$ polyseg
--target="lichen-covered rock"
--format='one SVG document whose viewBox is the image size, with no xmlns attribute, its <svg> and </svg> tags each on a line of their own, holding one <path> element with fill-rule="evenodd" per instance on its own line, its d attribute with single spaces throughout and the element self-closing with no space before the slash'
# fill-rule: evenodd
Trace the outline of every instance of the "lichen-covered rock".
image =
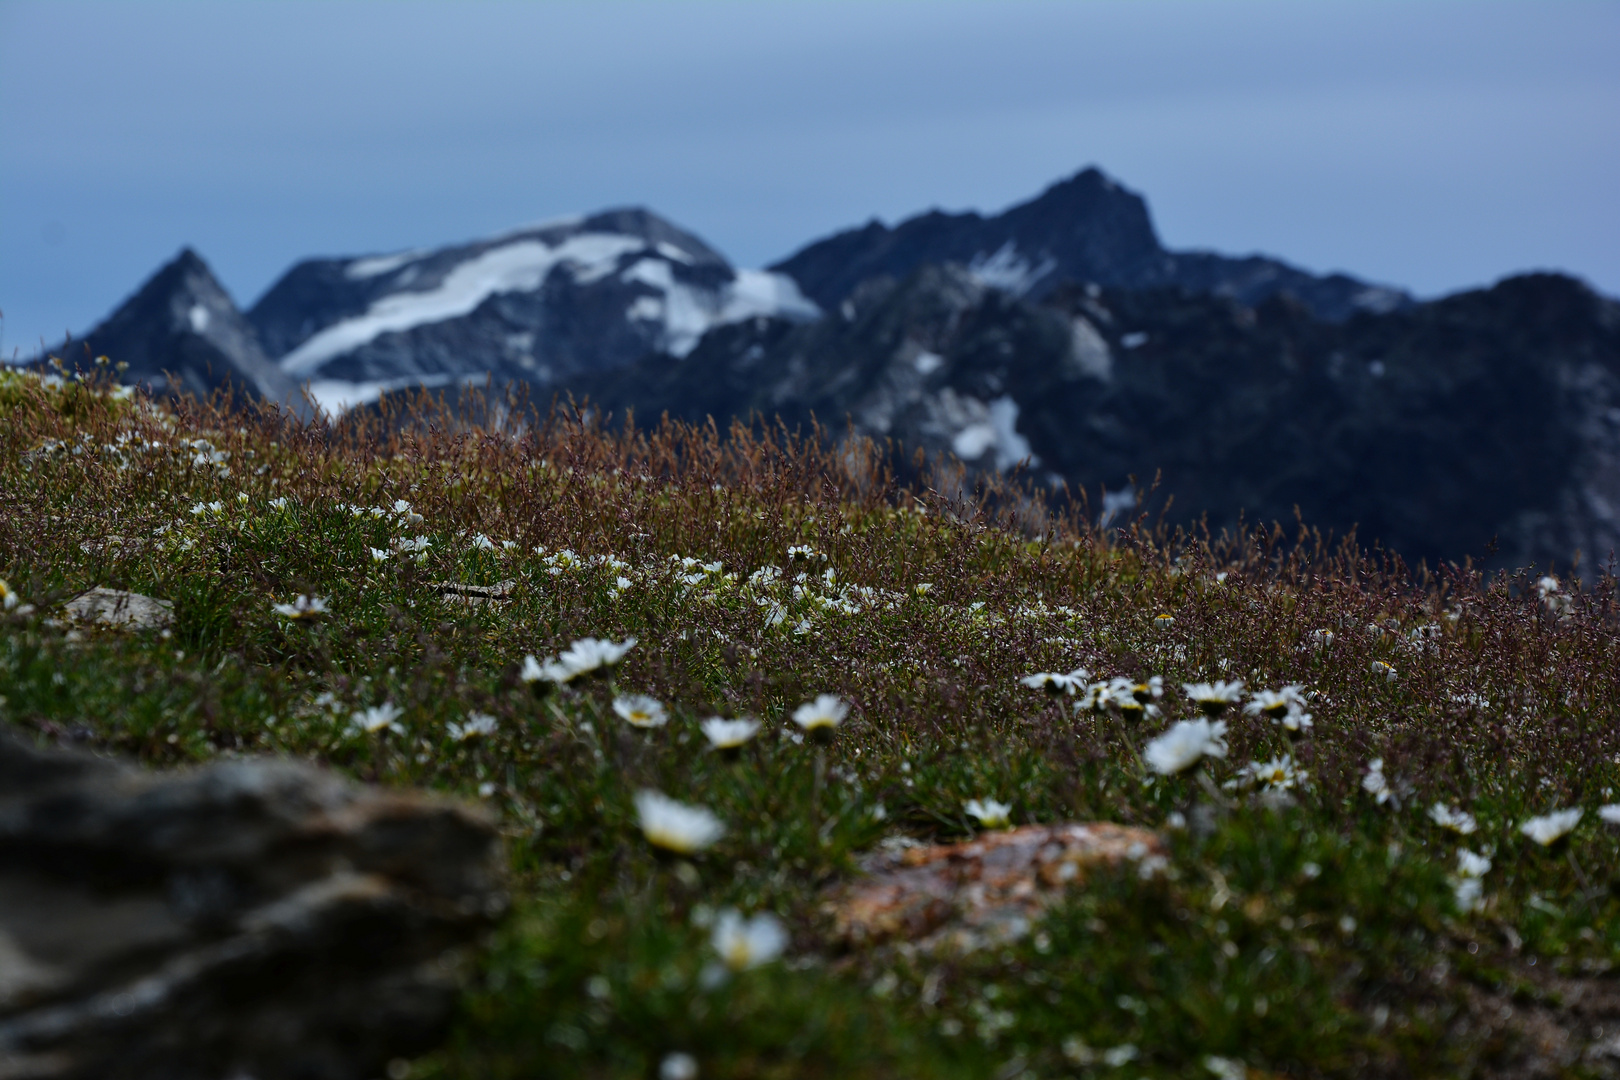
<svg viewBox="0 0 1620 1080">
<path fill-rule="evenodd" d="M 931 949 L 965 950 L 1022 936 L 1042 910 L 1097 869 L 1132 862 L 1148 873 L 1163 862 L 1163 844 L 1157 834 L 1148 830 L 1106 823 L 1066 823 L 986 833 L 973 840 L 956 844 L 910 847 L 882 853 L 868 863 L 866 875 L 834 890 L 825 905 L 837 938 L 849 945 L 901 942 Z"/>
<path fill-rule="evenodd" d="M 66 613 L 78 621 L 132 629 L 151 629 L 167 627 L 173 623 L 173 603 L 137 593 L 100 587 L 96 587 L 69 601 L 65 606 Z"/>
<path fill-rule="evenodd" d="M 471 947 L 504 905 L 503 860 L 494 824 L 479 810 L 420 794 L 367 789 L 306 765 L 271 759 L 239 759 L 188 770 L 154 772 L 81 753 L 36 750 L 0 729 L 0 1076 L 6 1080 L 131 1077 L 345 1080 L 379 1075 L 389 1059 L 430 1048 L 449 1017 Z"/>
</svg>

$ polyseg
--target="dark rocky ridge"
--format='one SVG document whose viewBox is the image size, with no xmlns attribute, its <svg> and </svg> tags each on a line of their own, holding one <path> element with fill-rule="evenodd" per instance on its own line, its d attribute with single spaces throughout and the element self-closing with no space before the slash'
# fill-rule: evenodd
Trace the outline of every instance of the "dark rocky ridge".
<svg viewBox="0 0 1620 1080">
<path fill-rule="evenodd" d="M 1532 275 L 1383 315 L 1361 314 L 1339 324 L 1321 320 L 1292 297 L 1276 296 L 1253 308 L 1228 298 L 1177 291 L 1061 287 L 1037 304 L 985 287 L 960 267 L 925 266 L 901 282 L 872 280 L 853 294 L 846 316 L 799 328 L 764 319 L 715 331 L 681 364 L 651 356 L 628 370 L 576 381 L 571 388 L 610 412 L 635 409 L 644 423 L 664 412 L 688 420 L 777 413 L 792 425 L 816 418 L 837 431 L 847 415 L 858 431 L 994 469 L 1024 461 L 1035 477 L 1098 495 L 1159 479 L 1156 511 L 1171 494 L 1170 518 L 1187 524 L 1205 517 L 1212 528 L 1295 519 L 1383 544 L 1416 561 L 1480 557 L 1496 541 L 1495 565 L 1568 564 L 1578 550 L 1590 569 L 1620 542 L 1620 306 L 1566 276 Z"/>
<path fill-rule="evenodd" d="M 1400 290 L 1368 284 L 1342 274 L 1317 276 L 1264 256 L 1234 258 L 1207 252 L 1170 252 L 1160 244 L 1145 201 L 1094 167 L 1049 187 L 1042 195 L 988 218 L 976 213 L 949 214 L 937 210 L 908 219 L 891 229 L 877 221 L 809 245 L 771 268 L 795 278 L 802 290 L 825 310 L 833 310 L 866 279 L 882 276 L 901 278 L 925 264 L 960 263 L 985 281 L 1020 295 L 1039 298 L 1067 281 L 1130 289 L 1169 288 L 1227 296 L 1251 306 L 1277 293 L 1288 292 L 1324 320 L 1343 320 L 1360 311 L 1384 312 L 1408 305 L 1411 299 Z"/>
</svg>

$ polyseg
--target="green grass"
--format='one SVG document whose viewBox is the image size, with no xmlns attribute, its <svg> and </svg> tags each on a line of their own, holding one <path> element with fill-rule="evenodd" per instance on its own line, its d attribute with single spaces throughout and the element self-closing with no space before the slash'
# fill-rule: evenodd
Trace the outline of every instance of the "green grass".
<svg viewBox="0 0 1620 1080">
<path fill-rule="evenodd" d="M 415 1076 L 651 1077 L 671 1052 L 691 1054 L 703 1077 L 1212 1076 L 1225 1058 L 1261 1076 L 1491 1076 L 1546 1063 L 1547 1075 L 1587 1075 L 1579 1053 L 1605 1017 L 1563 1009 L 1561 994 L 1604 982 L 1620 954 L 1620 832 L 1599 820 L 1620 773 L 1614 581 L 1606 576 L 1555 611 L 1526 574 L 1485 582 L 1463 567 L 1425 571 L 1269 531 L 1225 541 L 1136 529 L 1103 537 L 1008 486 L 964 495 L 960 475 L 917 473 L 874 447 L 751 429 L 604 432 L 561 411 L 522 429 L 416 411 L 325 427 L 189 404 L 175 410 L 10 379 L 0 391 L 0 574 L 23 604 L 2 615 L 0 717 L 41 740 L 104 746 L 158 766 L 261 751 L 322 761 L 368 783 L 425 786 L 489 804 L 504 823 L 516 899 L 444 1050 L 411 1065 Z M 886 836 L 950 842 L 975 833 L 963 802 L 985 796 L 1012 803 L 1014 824 L 1098 819 L 1163 829 L 1171 856 L 1163 872 L 1093 877 L 1020 941 L 964 955 L 833 947 L 823 900 Z M 1172 721 L 1194 715 L 1180 684 L 1217 679 L 1306 687 L 1315 727 L 1293 744 L 1267 719 L 1228 711 L 1230 753 L 1205 775 L 1148 779 L 1137 752 Z M 1018 684 L 1023 675 L 1085 666 L 1097 677 L 1164 678 L 1160 719 L 1086 713 Z M 728 827 L 720 842 L 690 860 L 659 855 L 641 836 L 632 797 L 646 787 L 712 810 Z M 707 922 L 726 907 L 779 915 L 792 938 L 780 960 L 718 979 Z M 126 633 L 67 624 L 59 604 L 93 584 L 132 589 L 175 602 L 170 632 Z M 639 639 L 612 675 L 541 693 L 518 676 L 524 656 L 553 657 L 578 637 Z M 1281 752 L 1309 776 L 1283 800 L 1219 785 Z M 825 748 L 796 737 L 791 710 L 824 691 L 854 705 Z M 708 750 L 697 722 L 714 715 L 760 717 L 765 729 L 732 760 Z M 1459 848 L 1489 855 L 1481 911 L 1459 912 L 1453 894 Z M 1518 833 L 1528 816 L 1577 805 L 1586 816 L 1553 851 Z M 672 716 L 662 729 L 634 730 L 611 710 L 615 693 L 653 694 Z M 446 600 L 436 584 L 515 582 L 507 601 L 473 607 Z M 389 702 L 401 708 L 397 731 L 356 733 L 351 715 Z M 1458 837 L 1427 817 L 1436 801 L 1471 812 L 1478 832 Z M 1525 1017 L 1551 1015 L 1572 1051 L 1538 1050 Z M 323 619 L 290 621 L 272 610 L 304 593 L 327 600 Z M 1375 757 L 1401 797 L 1380 805 L 1361 786 Z M 448 728 L 477 712 L 495 718 L 493 735 L 457 742 Z"/>
</svg>

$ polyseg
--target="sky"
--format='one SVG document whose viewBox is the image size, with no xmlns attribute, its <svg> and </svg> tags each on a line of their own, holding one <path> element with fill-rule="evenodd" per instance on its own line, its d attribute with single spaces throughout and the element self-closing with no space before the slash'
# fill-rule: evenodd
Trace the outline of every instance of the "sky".
<svg viewBox="0 0 1620 1080">
<path fill-rule="evenodd" d="M 0 2 L 0 355 L 91 328 L 183 246 L 196 248 L 244 308 L 301 257 L 375 253 L 461 241 L 568 213 L 643 204 L 696 233 L 741 266 L 765 265 L 828 233 L 876 218 L 892 222 L 927 209 L 998 211 L 1093 163 L 1145 196 L 1167 246 L 1274 254 L 1313 271 L 1342 270 L 1434 297 L 1533 269 L 1562 269 L 1620 297 L 1620 2 L 1427 0 L 720 0 L 461 1 Z"/>
</svg>

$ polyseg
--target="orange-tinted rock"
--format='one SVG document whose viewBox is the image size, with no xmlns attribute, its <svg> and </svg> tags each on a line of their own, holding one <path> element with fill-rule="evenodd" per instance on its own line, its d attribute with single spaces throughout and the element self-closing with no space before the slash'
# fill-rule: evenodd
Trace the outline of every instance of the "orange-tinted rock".
<svg viewBox="0 0 1620 1080">
<path fill-rule="evenodd" d="M 1108 823 L 1071 823 L 1028 827 L 989 833 L 963 843 L 912 848 L 875 858 L 867 867 L 867 876 L 835 889 L 825 908 L 840 939 L 851 945 L 903 940 L 934 949 L 942 945 L 963 949 L 1022 936 L 1042 910 L 1099 868 L 1163 857 L 1163 844 L 1156 832 Z"/>
</svg>

